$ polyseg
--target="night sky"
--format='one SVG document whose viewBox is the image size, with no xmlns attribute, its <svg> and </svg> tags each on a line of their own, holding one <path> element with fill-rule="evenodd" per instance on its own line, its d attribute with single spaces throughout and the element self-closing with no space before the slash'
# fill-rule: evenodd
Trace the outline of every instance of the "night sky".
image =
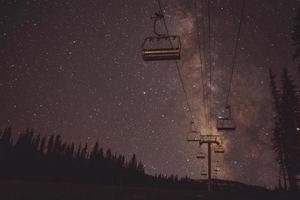
<svg viewBox="0 0 300 200">
<path fill-rule="evenodd" d="M 11 124 L 15 134 L 29 127 L 34 129 L 36 133 L 42 135 L 61 134 L 65 140 L 69 142 L 94 144 L 97 140 L 105 148 L 111 148 L 113 152 L 122 153 L 129 157 L 135 152 L 145 165 L 146 172 L 152 174 L 156 173 L 186 175 L 199 180 L 201 163 L 196 157 L 198 145 L 186 142 L 186 134 L 191 130 L 186 101 L 174 61 L 152 62 L 144 62 L 141 57 L 140 46 L 145 37 L 153 35 L 151 16 L 159 10 L 156 0 L 100 0 L 96 1 L 44 0 L 21 1 L 17 0 L 0 0 L 0 130 Z M 245 16 L 238 50 L 237 65 L 234 75 L 230 102 L 237 127 L 236 132 L 223 134 L 226 153 L 221 156 L 214 156 L 214 162 L 219 161 L 221 170 L 217 177 L 272 187 L 277 184 L 278 169 L 270 145 L 272 123 L 272 112 L 268 73 L 268 69 L 272 68 L 279 77 L 281 67 L 288 67 L 291 72 L 295 72 L 296 65 L 292 60 L 293 49 L 291 38 L 292 21 L 300 2 L 293 0 L 246 0 Z M 182 42 L 182 59 L 178 62 L 197 127 L 203 134 L 216 134 L 215 128 L 209 126 L 205 116 L 205 105 L 203 101 L 202 82 L 200 72 L 208 66 L 201 66 L 200 55 L 207 55 L 207 49 L 198 48 L 197 32 L 202 42 L 207 44 L 207 34 L 199 33 L 196 22 L 202 31 L 207 28 L 207 0 L 162 0 L 166 20 L 170 33 L 180 35 Z M 212 86 L 210 87 L 213 119 L 224 110 L 226 92 L 229 82 L 230 69 L 242 0 L 210 0 L 211 26 Z M 210 120 L 213 125 L 216 120 Z"/>
</svg>

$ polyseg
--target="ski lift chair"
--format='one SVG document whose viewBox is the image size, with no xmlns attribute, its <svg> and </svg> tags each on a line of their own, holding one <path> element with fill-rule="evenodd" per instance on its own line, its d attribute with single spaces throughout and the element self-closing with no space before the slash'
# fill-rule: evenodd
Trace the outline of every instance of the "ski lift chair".
<svg viewBox="0 0 300 200">
<path fill-rule="evenodd" d="M 220 172 L 220 167 L 219 169 L 218 167 L 214 169 L 214 172 Z"/>
<path fill-rule="evenodd" d="M 203 170 L 199 173 L 203 176 L 207 176 L 207 172 L 204 170 Z"/>
<path fill-rule="evenodd" d="M 219 145 L 214 149 L 215 154 L 216 153 L 224 153 L 225 151 L 223 147 Z"/>
<path fill-rule="evenodd" d="M 175 35 L 171 35 L 173 36 L 160 36 L 154 37 L 156 36 L 145 38 L 145 39 L 142 45 L 142 56 L 144 61 L 151 61 L 172 60 L 179 60 L 181 55 L 181 44 L 180 37 Z"/>
<path fill-rule="evenodd" d="M 196 158 L 201 159 L 205 159 L 205 155 L 203 151 L 202 153 L 201 149 L 196 156 Z"/>
<path fill-rule="evenodd" d="M 147 37 L 145 38 L 141 48 L 142 50 L 142 56 L 144 61 L 151 61 L 172 60 L 178 60 L 180 59 L 181 51 L 181 44 L 180 37 L 176 35 L 168 35 L 162 34 L 157 32 L 156 27 L 158 20 L 164 19 L 164 15 L 160 12 L 156 12 L 154 17 L 152 17 L 154 20 L 153 31 L 155 35 L 156 36 Z"/>
<path fill-rule="evenodd" d="M 190 124 L 190 132 L 188 132 L 187 137 L 187 141 L 190 142 L 200 141 L 200 137 L 201 133 L 198 131 L 196 129 L 194 125 L 194 121 L 191 121 Z"/>
<path fill-rule="evenodd" d="M 187 135 L 187 141 L 190 142 L 200 141 L 200 133 L 196 131 L 191 131 L 193 132 L 189 132 Z"/>
<path fill-rule="evenodd" d="M 225 115 L 227 116 L 219 117 L 218 117 L 216 126 L 218 131 L 232 131 L 236 130 L 236 126 L 234 121 L 232 117 L 231 116 L 231 111 L 230 106 L 226 106 L 225 111 Z"/>
</svg>

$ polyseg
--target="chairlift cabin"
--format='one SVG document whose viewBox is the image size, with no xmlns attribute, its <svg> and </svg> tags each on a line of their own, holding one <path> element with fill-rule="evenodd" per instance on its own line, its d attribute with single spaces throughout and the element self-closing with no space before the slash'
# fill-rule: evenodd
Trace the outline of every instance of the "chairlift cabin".
<svg viewBox="0 0 300 200">
<path fill-rule="evenodd" d="M 180 59 L 181 51 L 181 44 L 180 37 L 176 35 L 169 35 L 167 30 L 167 34 L 158 33 L 156 29 L 157 29 L 157 22 L 160 20 L 164 20 L 164 16 L 161 12 L 157 12 L 154 17 L 151 18 L 154 19 L 154 23 L 153 28 L 154 36 L 146 37 L 143 42 L 141 47 L 142 55 L 144 61 L 151 61 L 172 60 L 178 60 Z"/>
<path fill-rule="evenodd" d="M 218 117 L 216 126 L 218 131 L 232 131 L 236 130 L 236 126 L 234 121 L 232 117 L 231 118 L 231 113 L 230 106 L 226 106 L 225 113 L 226 116 Z"/>
</svg>

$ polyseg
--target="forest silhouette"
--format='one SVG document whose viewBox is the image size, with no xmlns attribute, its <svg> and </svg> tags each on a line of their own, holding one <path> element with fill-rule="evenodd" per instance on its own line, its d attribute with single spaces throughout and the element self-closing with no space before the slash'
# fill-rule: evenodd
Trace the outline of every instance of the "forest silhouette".
<svg viewBox="0 0 300 200">
<path fill-rule="evenodd" d="M 146 174 L 142 162 L 138 161 L 135 154 L 127 161 L 124 155 L 113 154 L 111 150 L 107 149 L 106 151 L 96 142 L 90 151 L 87 144 L 83 145 L 79 144 L 77 148 L 74 143 L 69 144 L 63 141 L 60 135 L 43 136 L 35 135 L 33 129 L 27 129 L 18 135 L 14 142 L 11 127 L 6 127 L 0 134 L 0 180 L 19 180 L 30 181 L 55 182 L 65 182 L 85 184 L 110 185 L 123 186 L 138 186 L 164 188 L 207 190 L 207 180 L 194 180 L 187 177 L 179 177 L 175 175 L 164 175 L 160 174 L 152 175 Z M 262 187 L 254 186 L 232 181 L 219 180 L 213 180 L 215 190 L 228 190 L 232 191 L 237 190 L 251 191 L 256 190 L 264 190 Z"/>
<path fill-rule="evenodd" d="M 285 67 L 282 72 L 281 83 L 282 88 L 278 88 L 276 83 L 275 76 L 270 69 L 269 71 L 270 79 L 271 90 L 273 99 L 273 111 L 274 127 L 272 133 L 272 147 L 276 154 L 276 159 L 279 165 L 279 174 L 278 185 L 280 189 L 289 190 L 298 190 L 298 181 L 297 177 L 300 171 L 300 139 L 299 135 L 300 127 L 300 99 L 299 90 L 297 86 L 294 82 L 291 77 L 288 73 L 288 71 Z"/>
<path fill-rule="evenodd" d="M 95 143 L 91 151 L 89 151 L 87 144 L 76 147 L 74 143 L 70 144 L 63 141 L 60 135 L 51 135 L 50 137 L 35 135 L 33 129 L 27 129 L 23 133 L 19 134 L 15 142 L 13 140 L 11 127 L 7 127 L 1 134 L 0 139 L 0 179 L 30 180 L 65 182 L 102 184 L 111 185 L 140 186 L 175 187 L 179 187 L 196 188 L 203 187 L 203 185 L 186 177 L 182 178 L 172 175 L 169 176 L 159 175 L 152 176 L 145 174 L 144 165 L 137 159 L 135 153 L 127 162 L 124 155 L 113 154 L 110 149 L 106 150 L 99 146 L 98 142 Z"/>
</svg>

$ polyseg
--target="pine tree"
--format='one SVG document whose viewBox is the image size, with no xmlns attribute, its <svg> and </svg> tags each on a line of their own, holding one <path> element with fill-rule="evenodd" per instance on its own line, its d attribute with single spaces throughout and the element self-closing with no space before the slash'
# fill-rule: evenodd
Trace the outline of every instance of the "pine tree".
<svg viewBox="0 0 300 200">
<path fill-rule="evenodd" d="M 130 161 L 129 160 L 128 168 L 133 171 L 135 171 L 137 168 L 137 163 L 136 156 L 134 153 L 133 155 Z"/>
<path fill-rule="evenodd" d="M 7 127 L 9 128 L 5 128 L 5 131 L 4 129 L 2 136 L 1 134 L 1 139 L 0 141 L 1 145 L 11 145 L 11 127 Z"/>
<path fill-rule="evenodd" d="M 284 156 L 283 161 L 286 168 L 289 184 L 290 190 L 297 190 L 297 182 L 296 177 L 299 172 L 300 167 L 299 164 L 299 156 L 298 130 L 297 132 L 298 125 L 300 106 L 299 98 L 296 85 L 295 85 L 290 77 L 286 68 L 284 68 L 282 75 L 282 96 L 281 101 L 279 105 L 280 123 L 282 130 L 282 137 L 280 138 L 282 143 L 282 148 Z"/>
<path fill-rule="evenodd" d="M 41 141 L 39 149 L 40 154 L 43 155 L 45 153 L 46 145 L 46 137 L 44 136 Z"/>
<path fill-rule="evenodd" d="M 300 155 L 298 127 L 300 126 L 300 98 L 298 94 L 298 89 L 290 77 L 286 68 L 283 69 L 281 82 L 282 84 L 282 92 L 278 91 L 275 81 L 275 77 L 270 69 L 269 73 L 270 77 L 271 89 L 273 100 L 273 105 L 274 113 L 273 117 L 274 121 L 274 128 L 272 132 L 273 134 L 272 140 L 273 148 L 277 155 L 276 157 L 280 167 L 279 174 L 279 188 L 281 185 L 281 177 L 284 182 L 284 188 L 287 189 L 286 178 L 288 181 L 290 190 L 297 190 L 297 182 L 296 177 L 300 171 Z"/>
<path fill-rule="evenodd" d="M 275 78 L 270 68 L 269 70 L 269 74 L 271 91 L 273 99 L 273 108 L 274 114 L 273 112 L 274 127 L 272 131 L 272 147 L 276 154 L 276 159 L 279 165 L 279 186 L 281 189 L 281 178 L 283 181 L 285 190 L 287 189 L 286 178 L 286 171 L 284 163 L 284 155 L 282 139 L 283 135 L 281 124 L 280 111 L 280 101 L 281 96 L 280 92 L 277 88 Z"/>
<path fill-rule="evenodd" d="M 138 173 L 143 174 L 145 174 L 145 171 L 144 166 L 141 161 L 140 161 L 137 166 L 137 169 Z"/>
<path fill-rule="evenodd" d="M 0 178 L 4 177 L 9 176 L 12 171 L 12 168 L 9 166 L 12 164 L 11 160 L 12 146 L 12 142 L 11 127 L 7 127 L 9 128 L 5 128 L 5 129 L 1 135 L 0 140 Z"/>
<path fill-rule="evenodd" d="M 88 148 L 86 143 L 80 154 L 80 158 L 83 160 L 87 158 L 88 156 Z"/>
<path fill-rule="evenodd" d="M 94 162 L 97 158 L 97 156 L 99 149 L 99 145 L 98 141 L 97 141 L 94 146 L 92 151 L 90 155 L 90 160 Z"/>
</svg>

